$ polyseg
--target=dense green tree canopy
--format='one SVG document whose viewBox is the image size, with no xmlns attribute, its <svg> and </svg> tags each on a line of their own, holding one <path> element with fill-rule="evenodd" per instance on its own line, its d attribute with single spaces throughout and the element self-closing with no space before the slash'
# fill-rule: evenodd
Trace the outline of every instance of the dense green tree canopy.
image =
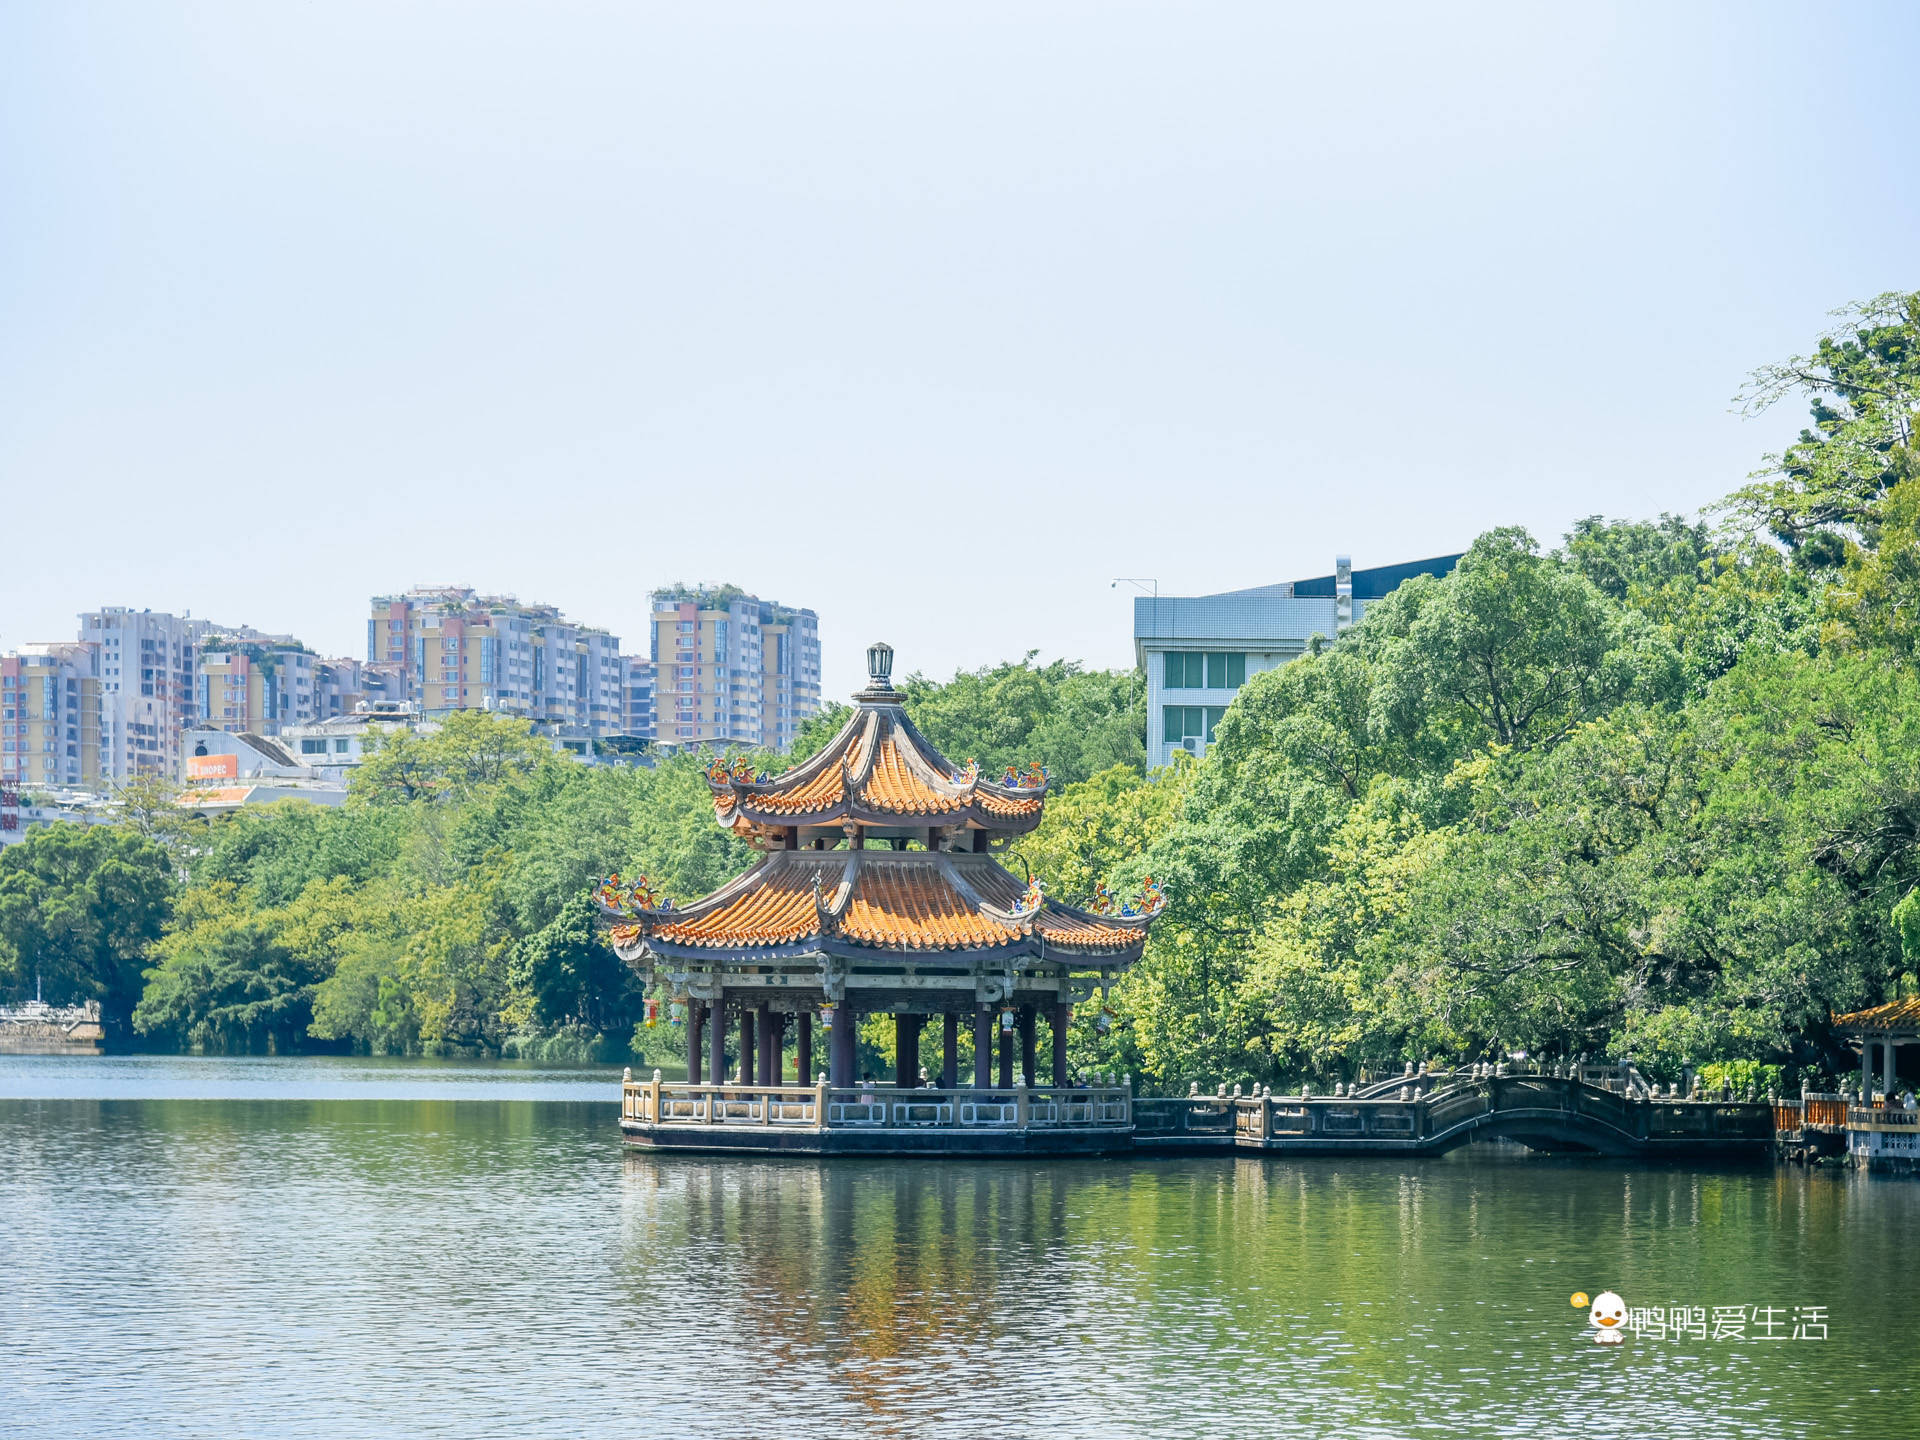
<svg viewBox="0 0 1920 1440">
<path fill-rule="evenodd" d="M 1900 294 L 1854 307 L 1811 356 L 1757 373 L 1746 398 L 1757 407 L 1796 395 L 1813 409 L 1810 429 L 1727 502 L 1725 530 L 1667 514 L 1646 522 L 1583 518 L 1555 551 L 1513 527 L 1482 534 L 1450 575 L 1410 579 L 1346 633 L 1242 687 L 1203 759 L 1146 774 L 1141 676 L 1024 660 L 901 685 L 914 720 L 955 761 L 1048 766 L 1055 780 L 1045 821 L 1007 856 L 1071 904 L 1103 884 L 1126 896 L 1152 877 L 1169 897 L 1138 967 L 1075 1022 L 1073 1064 L 1133 1072 L 1148 1086 L 1332 1079 L 1428 1056 L 1476 1059 L 1514 1050 L 1626 1054 L 1663 1079 L 1705 1062 L 1822 1081 L 1851 1063 L 1829 1016 L 1920 988 L 1920 491 L 1912 430 L 1920 388 L 1920 298 Z M 152 1044 L 588 1055 L 671 1050 L 661 1033 L 636 1030 L 646 996 L 597 935 L 585 894 L 597 874 L 640 871 L 676 898 L 702 895 L 750 865 L 754 854 L 714 821 L 703 756 L 675 755 L 648 769 L 585 768 L 557 755 L 522 723 L 476 713 L 378 744 L 344 808 L 277 805 L 202 827 L 182 824 L 162 788 L 129 791 L 120 828 L 56 827 L 0 854 L 0 983 L 17 996 L 40 970 L 51 999 L 101 997 L 121 1038 L 129 1023 Z M 817 751 L 847 718 L 839 705 L 806 727 L 790 761 Z"/>
</svg>

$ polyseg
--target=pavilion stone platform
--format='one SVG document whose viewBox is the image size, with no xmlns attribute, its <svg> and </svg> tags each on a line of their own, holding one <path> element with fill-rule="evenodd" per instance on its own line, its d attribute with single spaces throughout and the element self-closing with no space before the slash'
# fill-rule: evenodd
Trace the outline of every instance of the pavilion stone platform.
<svg viewBox="0 0 1920 1440">
<path fill-rule="evenodd" d="M 1087 909 L 1065 905 L 1008 872 L 994 856 L 1041 822 L 1049 782 L 1037 765 L 990 780 L 943 757 L 910 721 L 890 680 L 893 649 L 881 643 L 868 649 L 870 682 L 841 733 L 825 749 L 778 777 L 756 776 L 744 762 L 717 759 L 709 771 L 718 822 L 764 853 L 760 862 L 729 885 L 683 908 L 659 899 L 645 880 L 608 879 L 596 895 L 616 953 L 683 1007 L 690 1082 L 628 1082 L 620 1122 L 629 1143 L 656 1148 L 823 1153 L 1075 1153 L 1129 1148 L 1134 1123 L 1127 1084 L 1071 1085 L 1066 1054 L 1073 1008 L 1112 985 L 1139 956 L 1162 899 L 1151 887 L 1136 907 L 1099 894 Z M 893 1015 L 898 1063 L 890 1085 L 856 1074 L 855 1028 L 861 1015 Z M 931 1081 L 919 1071 L 922 1032 L 939 1024 L 943 1065 Z M 972 1032 L 974 1070 L 967 1085 L 958 1072 L 961 1026 Z M 1051 1075 L 1036 1075 L 1039 1025 L 1051 1031 Z M 736 1027 L 739 1067 L 727 1074 L 725 1037 Z M 827 1052 L 824 1071 L 814 1069 L 816 1038 Z M 784 1066 L 790 1035 L 796 1063 L 790 1081 Z"/>
</svg>

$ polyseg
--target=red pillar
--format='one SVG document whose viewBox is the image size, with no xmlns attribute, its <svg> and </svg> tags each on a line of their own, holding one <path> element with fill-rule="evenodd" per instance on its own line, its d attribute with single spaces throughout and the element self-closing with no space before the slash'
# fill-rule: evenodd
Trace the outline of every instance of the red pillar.
<svg viewBox="0 0 1920 1440">
<path fill-rule="evenodd" d="M 758 1061 L 756 1070 L 757 1082 L 764 1085 L 779 1084 L 781 1066 L 779 1061 L 776 1037 L 777 1031 L 777 1020 L 767 1002 L 762 1002 L 757 1008 Z"/>
<path fill-rule="evenodd" d="M 804 1085 L 815 1084 L 812 1050 L 812 1032 L 813 1016 L 811 1008 L 803 1011 L 798 1015 L 796 1046 L 797 1053 L 796 1060 L 797 1082 Z"/>
<path fill-rule="evenodd" d="M 915 1088 L 918 1084 L 918 1070 L 919 1040 L 924 1017 L 904 1014 L 896 1014 L 896 1088 L 904 1089 Z"/>
<path fill-rule="evenodd" d="M 1036 1051 L 1037 1031 L 1035 1009 L 1031 1006 L 1021 1006 L 1019 1013 L 1019 1026 L 1021 1045 L 1021 1068 L 1023 1083 L 1030 1088 L 1036 1083 Z"/>
<path fill-rule="evenodd" d="M 1004 1026 L 1003 1020 L 996 1018 L 996 1027 L 999 1043 L 999 1084 L 1001 1088 L 1010 1088 L 1013 1082 L 1013 1052 L 1014 1036 Z"/>
<path fill-rule="evenodd" d="M 723 999 L 714 1001 L 708 1008 L 707 1038 L 711 1051 L 709 1058 L 709 1083 L 717 1085 L 725 1083 L 726 1007 Z"/>
<path fill-rule="evenodd" d="M 989 1005 L 976 1005 L 974 1021 L 975 1066 L 974 1071 L 974 1087 L 984 1091 L 992 1086 L 993 1026 L 993 1008 Z"/>
<path fill-rule="evenodd" d="M 690 1083 L 699 1083 L 702 1077 L 702 1027 L 704 1019 L 704 1007 L 700 1001 L 689 998 L 687 1012 L 687 1075 Z"/>
<path fill-rule="evenodd" d="M 740 1013 L 740 1084 L 751 1085 L 755 1083 L 756 1065 L 756 1013 L 754 1007 L 742 1005 Z"/>
<path fill-rule="evenodd" d="M 830 1036 L 830 1083 L 837 1088 L 850 1088 L 857 1084 L 855 1035 L 856 1017 L 849 1005 L 842 1003 L 836 1009 Z"/>
<path fill-rule="evenodd" d="M 1072 1006 L 1063 1002 L 1051 1006 L 1051 1025 L 1053 1054 L 1052 1069 L 1052 1083 L 1057 1086 L 1065 1086 L 1069 1083 L 1068 1064 L 1068 1036 Z"/>
<path fill-rule="evenodd" d="M 939 1083 L 941 1088 L 951 1090 L 957 1086 L 958 1043 L 958 1013 L 945 1012 L 942 1017 L 943 1035 L 943 1060 Z"/>
</svg>

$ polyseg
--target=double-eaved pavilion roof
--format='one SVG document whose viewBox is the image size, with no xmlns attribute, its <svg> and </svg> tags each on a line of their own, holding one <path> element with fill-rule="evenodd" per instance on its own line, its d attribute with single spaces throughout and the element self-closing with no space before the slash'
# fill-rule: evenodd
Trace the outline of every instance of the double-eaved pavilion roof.
<svg viewBox="0 0 1920 1440">
<path fill-rule="evenodd" d="M 870 684 L 841 732 L 820 752 L 777 778 L 759 778 L 744 763 L 718 759 L 708 771 L 718 821 L 766 851 L 761 862 L 720 890 L 683 908 L 658 901 L 645 883 L 610 879 L 597 897 L 617 953 L 632 964 L 653 957 L 748 966 L 822 956 L 898 956 L 919 964 L 996 965 L 1023 959 L 1116 968 L 1137 959 L 1161 900 L 1149 884 L 1152 902 L 1116 911 L 1102 891 L 1101 913 L 1062 904 L 1002 868 L 987 851 L 988 843 L 1039 824 L 1048 787 L 1040 766 L 987 782 L 972 762 L 957 768 L 913 725 L 889 679 L 892 649 L 879 644 L 869 651 Z"/>
<path fill-rule="evenodd" d="M 748 963 L 821 953 L 897 952 L 962 961 L 982 951 L 1006 957 L 1057 954 L 1062 958 L 1135 959 L 1145 939 L 1150 915 L 1099 915 L 1034 894 L 987 854 L 877 850 L 771 851 L 758 865 L 715 893 L 682 909 L 669 906 L 617 917 L 610 936 L 620 956 L 632 962 L 647 953 L 685 958 L 722 950 Z"/>
</svg>

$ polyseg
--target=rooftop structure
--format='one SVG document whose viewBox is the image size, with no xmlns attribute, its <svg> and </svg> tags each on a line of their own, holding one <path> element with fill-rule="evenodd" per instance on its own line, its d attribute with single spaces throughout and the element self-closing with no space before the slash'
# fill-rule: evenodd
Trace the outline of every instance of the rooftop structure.
<svg viewBox="0 0 1920 1440">
<path fill-rule="evenodd" d="M 1204 755 L 1216 724 L 1249 676 L 1280 666 L 1305 653 L 1316 635 L 1332 640 L 1362 619 L 1367 606 L 1415 575 L 1446 575 L 1460 559 L 1458 554 L 1356 571 L 1346 556 L 1337 557 L 1332 575 L 1197 597 L 1147 595 L 1135 597 L 1133 631 L 1137 663 L 1146 671 L 1148 690 L 1148 763 L 1155 768 L 1170 763 L 1175 751 Z"/>
<path fill-rule="evenodd" d="M 1067 1031 L 1073 1007 L 1113 983 L 1140 954 L 1158 899 L 1122 908 L 1103 895 L 1086 908 L 1064 904 L 1004 870 L 993 854 L 1040 823 L 1048 782 L 1039 766 L 989 779 L 942 756 L 911 722 L 890 682 L 892 650 L 879 644 L 869 650 L 870 683 L 838 737 L 821 752 L 776 778 L 754 774 L 743 762 L 716 760 L 708 774 L 718 822 L 765 853 L 759 864 L 723 889 L 683 907 L 656 896 L 646 882 L 611 879 L 598 894 L 615 950 L 631 965 L 665 984 L 686 1011 L 689 1076 L 725 1086 L 727 1018 L 739 1023 L 740 1084 L 782 1087 L 787 1031 L 796 1031 L 797 1069 L 807 1094 L 790 1097 L 796 1107 L 825 1105 L 811 1143 L 821 1149 L 913 1149 L 915 1129 L 876 1123 L 875 1097 L 855 1090 L 855 1024 L 862 1013 L 894 1015 L 897 1089 L 915 1091 L 909 1106 L 944 1108 L 961 1129 L 973 1115 L 979 1146 L 1009 1143 L 998 1119 L 1031 1113 L 1033 1095 L 989 1094 L 1014 1088 L 1013 1049 L 1018 1034 L 1022 1091 L 1036 1085 L 1037 1021 L 1050 1026 L 1054 1091 L 1068 1089 Z M 1049 1094 L 1050 1113 L 1085 1118 L 1035 1130 L 1020 1124 L 1018 1148 L 1099 1148 L 1126 1140 L 1121 1101 Z M 623 1122 L 636 1144 L 730 1146 L 755 1143 L 751 1135 L 690 1117 L 686 1125 L 657 1108 Z M 927 1088 L 918 1067 L 922 1026 L 937 1016 L 943 1029 L 939 1085 Z M 819 1013 L 831 1036 L 829 1075 L 812 1087 L 812 1020 Z M 959 1032 L 963 1019 L 973 1032 L 974 1084 L 958 1087 Z"/>
</svg>

